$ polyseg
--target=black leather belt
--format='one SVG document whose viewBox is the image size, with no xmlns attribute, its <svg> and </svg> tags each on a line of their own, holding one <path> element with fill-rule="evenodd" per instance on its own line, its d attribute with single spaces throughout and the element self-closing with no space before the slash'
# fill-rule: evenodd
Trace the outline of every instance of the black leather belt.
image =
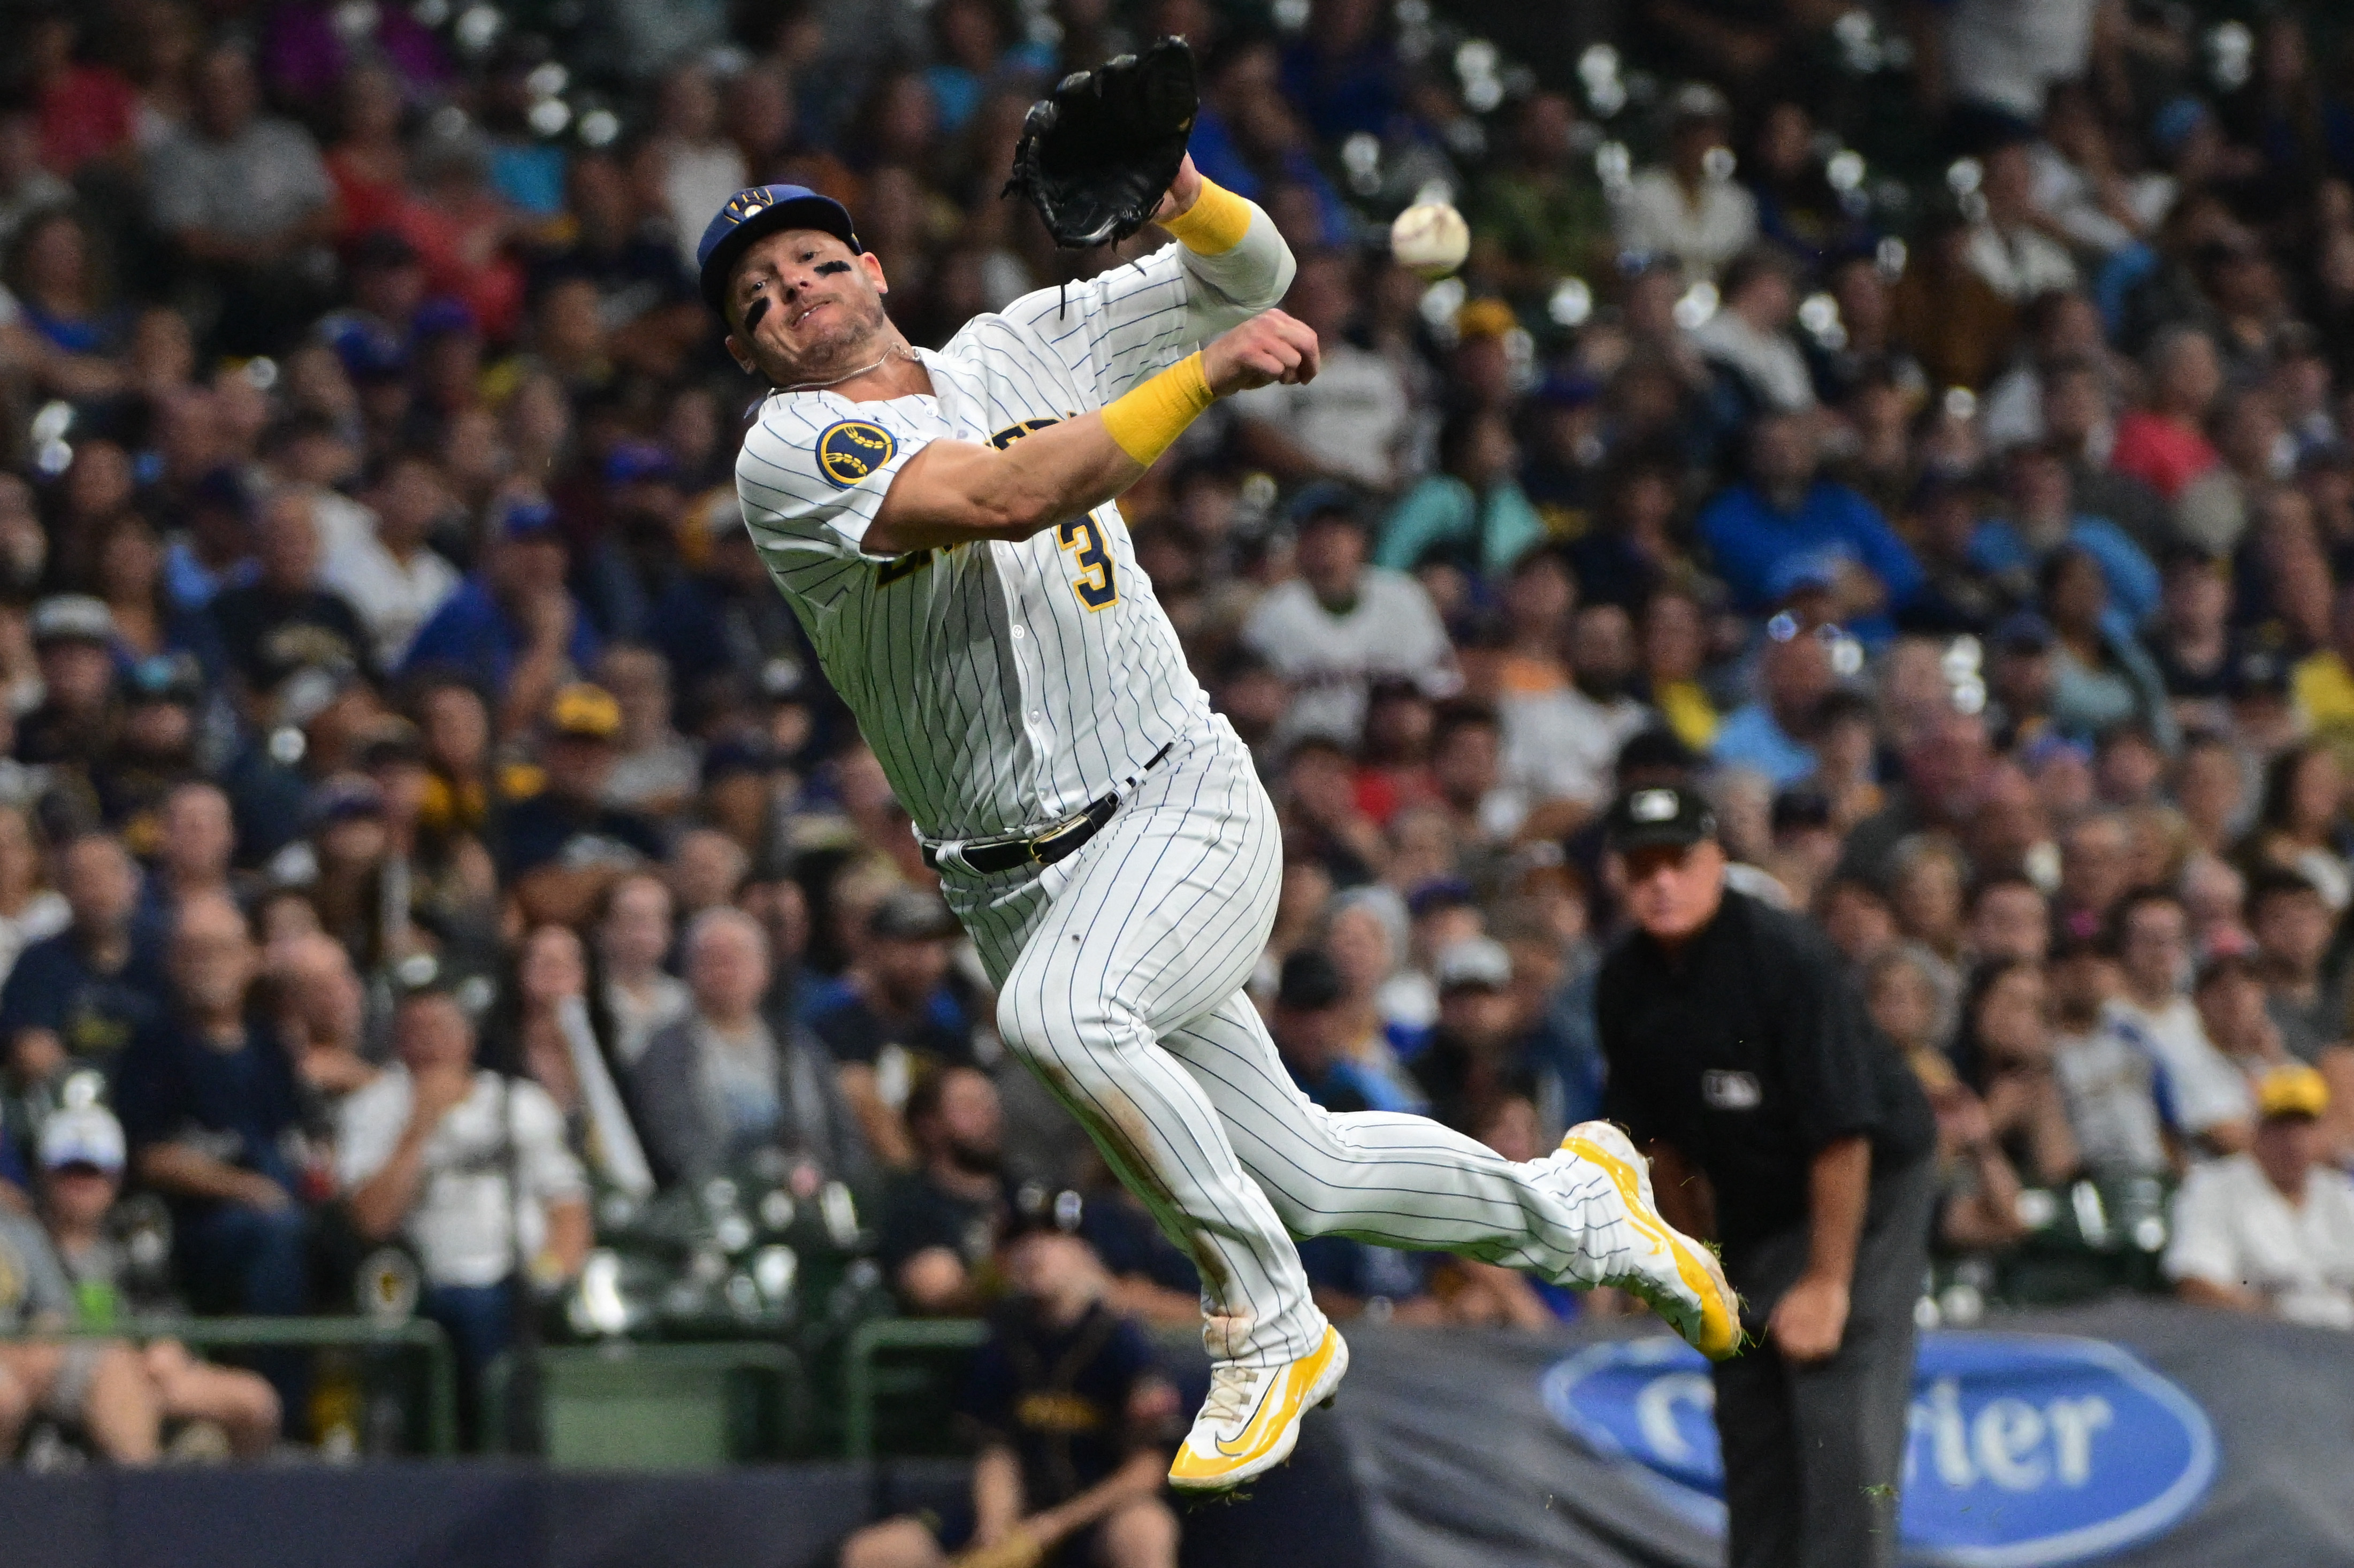
<svg viewBox="0 0 2354 1568">
<path fill-rule="evenodd" d="M 977 874 L 993 874 L 1032 864 L 1051 865 L 1077 852 L 1114 816 L 1123 799 L 1116 790 L 1097 799 L 1078 813 L 1034 836 L 1013 835 L 963 842 L 957 856 L 966 867 Z M 920 847 L 925 866 L 937 870 L 940 858 L 938 847 L 927 842 Z M 1140 771 L 1147 774 L 1167 758 L 1173 748 L 1173 740 L 1154 754 Z M 1140 779 L 1129 779 L 1131 788 Z"/>
</svg>

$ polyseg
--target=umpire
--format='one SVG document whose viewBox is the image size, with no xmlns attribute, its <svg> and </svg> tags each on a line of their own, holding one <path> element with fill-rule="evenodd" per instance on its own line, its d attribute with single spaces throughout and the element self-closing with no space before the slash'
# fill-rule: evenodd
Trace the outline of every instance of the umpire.
<svg viewBox="0 0 2354 1568">
<path fill-rule="evenodd" d="M 1873 1033 L 1832 948 L 1802 920 L 1729 888 L 1712 809 L 1687 787 L 1637 788 L 1615 801 L 1606 823 L 1610 858 L 1633 928 L 1610 950 L 1598 977 L 1597 1022 L 1610 1076 L 1606 1108 L 1653 1157 L 1660 1213 L 1680 1230 L 1717 1240 L 1755 1347 L 1713 1369 L 1733 1568 L 1866 1568 L 1897 1562 L 1896 1494 L 1907 1436 L 1916 1300 L 1922 1289 L 1934 1202 L 1934 1123 L 1925 1099 L 1903 1059 Z"/>
</svg>

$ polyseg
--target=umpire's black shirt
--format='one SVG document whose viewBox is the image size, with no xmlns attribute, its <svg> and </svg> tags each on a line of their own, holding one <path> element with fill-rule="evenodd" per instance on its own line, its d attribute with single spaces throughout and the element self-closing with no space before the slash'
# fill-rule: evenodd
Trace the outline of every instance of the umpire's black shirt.
<svg viewBox="0 0 2354 1568">
<path fill-rule="evenodd" d="M 1713 919 L 1671 953 L 1638 928 L 1613 946 L 1597 978 L 1597 1023 L 1609 1072 L 1605 1113 L 1629 1128 L 1638 1144 L 1654 1138 L 1668 1141 L 1707 1173 L 1715 1190 L 1719 1240 L 1732 1252 L 1808 1222 L 1811 1157 L 1830 1141 L 1860 1134 L 1872 1140 L 1874 1173 L 1900 1167 L 1930 1152 L 1935 1133 L 1929 1107 L 1908 1065 L 1868 1024 L 1859 994 L 1827 940 L 1804 921 L 1728 889 Z"/>
</svg>

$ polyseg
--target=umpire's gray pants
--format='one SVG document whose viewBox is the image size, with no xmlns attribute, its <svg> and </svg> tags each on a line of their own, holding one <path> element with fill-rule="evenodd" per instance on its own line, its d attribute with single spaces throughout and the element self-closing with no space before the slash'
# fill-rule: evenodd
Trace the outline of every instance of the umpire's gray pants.
<svg viewBox="0 0 2354 1568">
<path fill-rule="evenodd" d="M 1728 1568 L 1893 1568 L 1898 1557 L 1898 1492 L 1907 1438 L 1915 1336 L 1914 1311 L 1923 1283 L 1936 1191 L 1934 1157 L 1893 1171 L 1875 1173 L 1851 1290 L 1850 1311 L 1840 1351 L 1828 1361 L 1804 1367 L 1783 1360 L 1770 1339 L 1713 1370 L 1729 1522 Z M 1809 1238 L 1803 1225 L 1725 1255 L 1729 1279 L 1744 1298 L 1744 1325 L 1752 1336 L 1761 1334 L 1773 1308 L 1805 1269 Z"/>
</svg>

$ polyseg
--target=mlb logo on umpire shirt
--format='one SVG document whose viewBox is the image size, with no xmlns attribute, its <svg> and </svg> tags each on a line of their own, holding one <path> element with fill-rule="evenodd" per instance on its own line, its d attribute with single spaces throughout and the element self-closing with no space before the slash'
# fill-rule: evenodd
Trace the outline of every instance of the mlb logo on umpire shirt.
<svg viewBox="0 0 2354 1568">
<path fill-rule="evenodd" d="M 1704 1103 L 1712 1108 L 1721 1110 L 1755 1110 L 1762 1103 L 1762 1089 L 1755 1075 L 1748 1072 L 1734 1070 L 1708 1070 L 1702 1076 L 1702 1093 Z"/>
</svg>

